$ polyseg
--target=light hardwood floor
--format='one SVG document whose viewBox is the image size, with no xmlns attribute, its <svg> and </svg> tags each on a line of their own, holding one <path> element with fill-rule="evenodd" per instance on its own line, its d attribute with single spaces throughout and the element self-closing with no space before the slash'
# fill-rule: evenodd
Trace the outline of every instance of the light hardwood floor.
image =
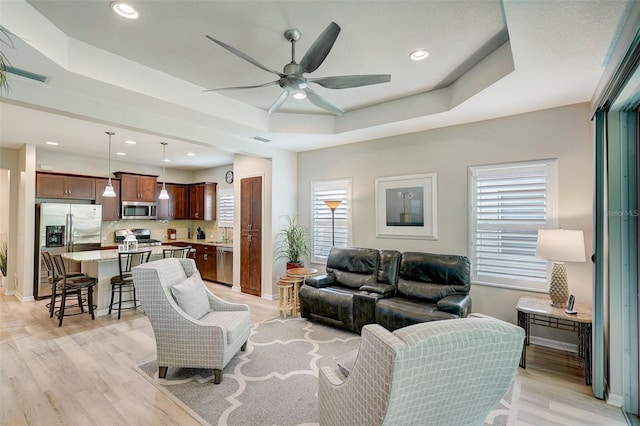
<svg viewBox="0 0 640 426">
<path fill-rule="evenodd" d="M 193 425 L 199 423 L 135 371 L 132 367 L 155 358 L 155 342 L 150 324 L 141 311 L 124 311 L 122 319 L 104 316 L 91 321 L 88 315 L 66 317 L 61 329 L 49 316 L 44 301 L 21 303 L 13 297 L 2 294 L 0 298 L 0 425 Z M 585 386 L 577 358 L 571 354 L 531 345 L 528 355 L 527 370 L 519 369 L 518 375 L 521 385 L 517 425 L 626 425 L 622 411 L 594 398 L 590 387 Z M 248 303 L 253 323 L 277 316 L 277 301 L 269 301 L 231 291 L 230 287 L 209 283 L 209 287 L 219 296 L 231 302 Z"/>
</svg>

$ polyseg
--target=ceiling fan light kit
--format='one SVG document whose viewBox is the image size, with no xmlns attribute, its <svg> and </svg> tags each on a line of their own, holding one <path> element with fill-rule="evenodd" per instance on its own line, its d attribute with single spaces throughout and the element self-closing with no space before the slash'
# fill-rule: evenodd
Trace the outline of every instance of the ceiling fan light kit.
<svg viewBox="0 0 640 426">
<path fill-rule="evenodd" d="M 270 69 L 251 57 L 227 44 L 208 35 L 207 38 L 230 52 L 263 70 L 277 75 L 280 79 L 260 85 L 230 87 L 205 90 L 209 91 L 220 91 L 259 88 L 278 84 L 284 90 L 271 106 L 268 111 L 269 116 L 279 110 L 291 94 L 297 99 L 308 98 L 310 102 L 322 109 L 337 115 L 341 115 L 345 112 L 342 108 L 311 89 L 308 83 L 314 83 L 329 89 L 341 89 L 378 84 L 389 82 L 391 78 L 390 74 L 337 76 L 314 78 L 307 78 L 302 75 L 313 72 L 323 63 L 334 44 L 341 29 L 335 22 L 331 22 L 314 42 L 298 64 L 295 59 L 295 44 L 301 37 L 300 31 L 293 29 L 286 30 L 283 35 L 291 44 L 291 62 L 285 65 L 282 73 Z"/>
</svg>

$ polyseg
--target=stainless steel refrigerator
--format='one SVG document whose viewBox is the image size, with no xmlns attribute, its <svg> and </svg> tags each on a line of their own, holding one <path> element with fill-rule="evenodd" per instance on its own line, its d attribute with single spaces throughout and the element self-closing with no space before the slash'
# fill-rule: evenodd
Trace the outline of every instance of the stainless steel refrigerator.
<svg viewBox="0 0 640 426">
<path fill-rule="evenodd" d="M 73 204 L 42 203 L 36 204 L 35 233 L 36 240 L 35 245 L 34 272 L 34 298 L 39 299 L 51 296 L 51 288 L 46 267 L 42 259 L 41 252 L 46 250 L 53 255 L 65 253 L 100 249 L 101 241 L 102 206 L 91 204 Z M 67 265 L 69 271 L 78 270 L 80 265 Z"/>
</svg>

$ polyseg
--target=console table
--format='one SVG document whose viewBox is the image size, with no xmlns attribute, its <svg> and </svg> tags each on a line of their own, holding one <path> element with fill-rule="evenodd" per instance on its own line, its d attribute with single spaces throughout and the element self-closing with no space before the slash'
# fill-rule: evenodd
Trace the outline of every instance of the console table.
<svg viewBox="0 0 640 426">
<path fill-rule="evenodd" d="M 564 308 L 553 307 L 549 298 L 531 297 L 521 297 L 518 301 L 516 308 L 518 319 L 518 325 L 524 329 L 526 335 L 521 357 L 520 364 L 521 368 L 526 368 L 526 348 L 529 344 L 530 336 L 530 328 L 531 324 L 577 332 L 578 340 L 578 356 L 583 360 L 585 380 L 586 385 L 591 385 L 591 349 L 592 327 L 592 315 L 588 308 L 578 305 L 575 307 L 577 314 L 567 314 Z"/>
</svg>

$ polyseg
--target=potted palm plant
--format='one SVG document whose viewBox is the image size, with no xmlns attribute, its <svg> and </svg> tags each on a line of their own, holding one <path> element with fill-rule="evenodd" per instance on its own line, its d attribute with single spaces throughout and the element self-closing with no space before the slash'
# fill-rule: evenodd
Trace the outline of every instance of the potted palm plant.
<svg viewBox="0 0 640 426">
<path fill-rule="evenodd" d="M 292 216 L 286 216 L 286 222 L 281 229 L 276 238 L 276 259 L 285 259 L 287 262 L 287 269 L 302 267 L 304 266 L 303 257 L 308 256 L 310 252 L 309 245 L 309 233 L 308 229 L 299 223 L 296 215 Z"/>
</svg>

